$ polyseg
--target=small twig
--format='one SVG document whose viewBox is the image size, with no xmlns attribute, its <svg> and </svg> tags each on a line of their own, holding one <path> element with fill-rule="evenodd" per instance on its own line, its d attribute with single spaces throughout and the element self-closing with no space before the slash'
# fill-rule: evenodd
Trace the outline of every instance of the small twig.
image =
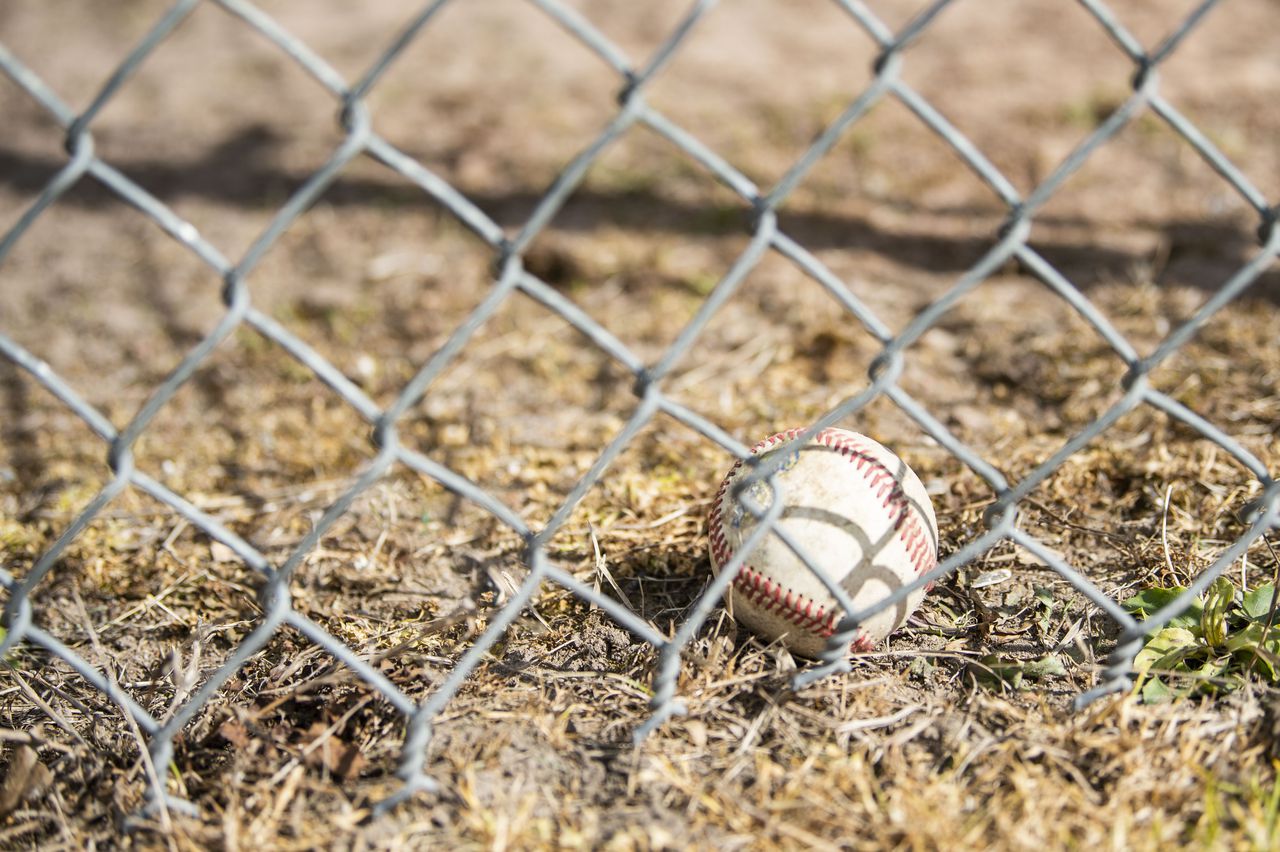
<svg viewBox="0 0 1280 852">
<path fill-rule="evenodd" d="M 17 848 L 17 846 L 8 846 L 11 842 L 25 834 L 39 830 L 46 823 L 56 822 L 56 816 L 48 813 L 28 812 L 19 811 L 12 814 L 14 818 L 20 817 L 24 820 L 12 826 L 0 830 L 0 846 L 7 848 Z M 34 844 L 29 848 L 35 848 Z"/>
<path fill-rule="evenodd" d="M 166 598 L 190 578 L 193 572 L 189 570 L 179 578 L 156 594 L 148 596 L 146 600 L 142 601 L 104 625 L 104 629 L 116 626 L 134 615 L 144 611 L 154 605 L 158 606 Z M 210 573 L 205 569 L 193 578 L 193 582 L 201 580 Z M 171 616 L 177 617 L 171 611 L 167 610 Z"/>
<path fill-rule="evenodd" d="M 25 695 L 50 718 L 73 737 L 79 745 L 87 746 L 88 744 L 69 722 L 49 704 L 34 690 L 15 666 L 5 661 L 5 664 Z"/>
<path fill-rule="evenodd" d="M 629 531 L 644 531 L 658 528 L 686 515 L 694 508 L 709 507 L 711 500 L 685 505 L 653 521 L 641 524 L 618 524 L 610 527 L 609 532 L 622 530 Z"/>
<path fill-rule="evenodd" d="M 64 754 L 73 754 L 75 750 L 71 747 L 57 741 L 48 739 L 40 735 L 38 731 L 21 731 L 4 728 L 0 728 L 0 742 L 9 742 L 29 745 L 37 749 L 50 748 Z"/>
<path fill-rule="evenodd" d="M 1033 499 L 1024 499 L 1026 504 L 1035 508 L 1046 515 L 1053 521 L 1061 527 L 1100 536 L 1117 541 L 1128 542 L 1129 538 L 1123 535 L 1097 528 L 1088 527 L 1071 521 L 1051 509 L 1042 503 Z"/>
<path fill-rule="evenodd" d="M 593 526 L 588 525 L 588 531 L 594 554 L 594 567 L 596 578 L 595 586 L 598 593 L 599 589 L 599 577 L 603 577 L 632 612 L 637 610 L 616 581 L 607 566 L 607 561 L 603 554 Z"/>
<path fill-rule="evenodd" d="M 180 517 L 178 521 L 170 533 L 163 542 L 160 549 L 173 557 L 178 564 L 186 568 L 186 562 L 180 555 L 173 550 L 172 546 L 178 537 L 189 525 L 189 521 L 184 517 Z"/>
<path fill-rule="evenodd" d="M 839 733 L 850 733 L 858 731 L 878 729 L 894 725 L 915 713 L 926 709 L 923 705 L 915 704 L 906 707 L 891 715 L 872 718 L 856 719 L 840 724 L 835 730 Z"/>
<path fill-rule="evenodd" d="M 173 825 L 165 797 L 165 791 L 146 742 L 136 720 L 126 707 L 119 708 L 139 746 L 141 762 L 152 786 L 158 793 L 156 800 L 159 810 L 161 826 L 170 849 L 176 851 L 177 847 L 173 837 Z M 91 645 L 102 664 L 100 668 L 114 689 L 121 689 L 110 665 L 105 663 L 109 658 L 102 646 L 87 609 L 80 595 L 77 587 L 73 585 L 71 591 L 79 612 L 83 626 L 90 640 Z"/>
</svg>

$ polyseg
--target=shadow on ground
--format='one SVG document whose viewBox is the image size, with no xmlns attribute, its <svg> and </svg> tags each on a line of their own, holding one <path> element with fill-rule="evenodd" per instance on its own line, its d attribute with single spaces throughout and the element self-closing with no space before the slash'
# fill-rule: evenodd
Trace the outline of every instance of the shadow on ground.
<svg viewBox="0 0 1280 852">
<path fill-rule="evenodd" d="M 1136 221 L 1131 228 L 1153 236 L 1147 243 L 1160 246 L 1158 259 L 1143 251 L 1129 251 L 1091 241 L 1038 235 L 1031 244 L 1075 284 L 1083 288 L 1132 278 L 1135 269 L 1157 267 L 1157 283 L 1188 286 L 1215 292 L 1251 258 L 1258 245 L 1250 228 L 1238 218 Z M 871 252 L 908 267 L 935 274 L 959 274 L 977 262 L 992 245 L 1001 217 L 999 207 L 910 208 L 897 201 L 894 207 L 923 216 L 920 230 L 886 229 L 859 215 L 785 210 L 779 218 L 784 232 L 811 250 L 835 249 Z M 277 206 L 311 174 L 279 167 L 274 154 L 280 143 L 267 128 L 250 126 L 198 157 L 183 161 L 115 160 L 111 164 L 165 201 L 188 197 L 247 207 Z M 556 218 L 555 227 L 573 233 L 609 226 L 639 233 L 657 231 L 711 235 L 738 233 L 749 226 L 750 210 L 744 202 L 740 212 L 713 202 L 701 203 L 673 199 L 650 187 L 612 192 L 580 188 Z M 325 203 L 336 206 L 434 207 L 435 202 L 415 187 L 400 181 L 345 177 L 323 195 Z M 65 161 L 0 149 L 0 187 L 29 196 L 40 192 Z M 503 227 L 514 230 L 527 221 L 545 188 L 515 187 L 504 193 L 456 187 Z M 91 180 L 81 181 L 63 201 L 90 208 L 119 203 L 114 192 Z M 939 216 L 991 222 L 992 236 L 951 236 L 928 231 Z M 1255 281 L 1249 291 L 1253 297 L 1280 303 L 1280 270 L 1272 269 Z M 1087 222 L 1044 216 L 1035 221 L 1050 233 L 1057 226 L 1088 226 Z"/>
</svg>

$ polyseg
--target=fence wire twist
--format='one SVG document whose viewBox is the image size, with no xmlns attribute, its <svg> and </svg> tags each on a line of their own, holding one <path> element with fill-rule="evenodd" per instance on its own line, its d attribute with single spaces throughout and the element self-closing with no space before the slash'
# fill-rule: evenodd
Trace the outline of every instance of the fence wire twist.
<svg viewBox="0 0 1280 852">
<path fill-rule="evenodd" d="M 201 0 L 178 0 L 109 76 L 88 108 L 77 114 L 7 46 L 0 43 L 0 68 L 65 129 L 68 160 L 0 242 L 0 264 L 37 219 L 75 184 L 89 175 L 146 215 L 221 277 L 226 311 L 209 334 L 190 350 L 123 429 L 117 430 L 47 364 L 0 332 L 0 352 L 79 416 L 105 443 L 112 478 L 20 580 L 0 569 L 7 596 L 0 656 L 28 641 L 61 658 L 129 715 L 143 732 L 155 767 L 169 764 L 176 737 L 225 683 L 286 624 L 346 665 L 407 718 L 397 791 L 378 806 L 383 810 L 418 791 L 438 789 L 423 770 L 435 720 L 498 639 L 544 584 L 556 584 L 603 610 L 659 652 L 649 719 L 635 732 L 638 740 L 684 707 L 675 695 L 681 650 L 699 630 L 755 545 L 773 530 L 779 509 L 756 512 L 765 521 L 698 600 L 674 636 L 664 636 L 625 606 L 584 584 L 549 560 L 546 545 L 637 432 L 663 413 L 754 466 L 740 488 L 762 481 L 777 490 L 772 472 L 724 430 L 663 392 L 664 380 L 766 252 L 777 252 L 828 292 L 882 345 L 864 390 L 838 404 L 810 427 L 809 435 L 851 416 L 880 396 L 886 397 L 988 484 L 996 497 L 984 517 L 986 529 L 928 573 L 860 612 L 839 585 L 828 585 L 847 613 L 818 665 L 796 675 L 797 686 L 849 668 L 843 652 L 860 622 L 1009 540 L 1029 550 L 1120 625 L 1121 636 L 1095 686 L 1078 703 L 1130 687 L 1134 657 L 1146 633 L 1169 622 L 1266 531 L 1280 523 L 1280 487 L 1259 459 L 1207 420 L 1149 384 L 1148 375 L 1271 266 L 1280 251 L 1277 211 L 1211 141 L 1159 93 L 1160 68 L 1219 1 L 1205 0 L 1152 50 L 1145 49 L 1100 0 L 1077 0 L 1133 64 L 1132 94 L 1024 198 L 972 142 L 902 78 L 910 48 L 954 0 L 937 0 L 896 33 L 859 0 L 833 0 L 879 49 L 872 80 L 767 192 L 648 102 L 644 95 L 713 5 L 712 0 L 697 2 L 646 62 L 637 65 L 582 14 L 556 0 L 529 0 L 599 57 L 619 77 L 618 113 L 563 169 L 520 229 L 511 236 L 459 191 L 374 131 L 365 97 L 449 0 L 427 3 L 358 80 L 350 84 L 309 47 L 246 0 L 209 0 L 263 36 L 334 95 L 345 137 L 326 163 L 291 196 L 241 258 L 233 262 L 174 211 L 94 153 L 94 120 Z M 495 259 L 493 289 L 407 384 L 384 410 L 320 354 L 254 306 L 249 280 L 264 254 L 354 159 L 365 154 L 417 186 L 492 249 Z M 332 634 L 291 607 L 289 585 L 297 568 L 359 495 L 398 464 L 415 470 L 488 512 L 523 538 L 528 576 L 428 699 L 418 704 Z M 372 425 L 376 456 L 282 563 L 274 566 L 256 547 L 134 465 L 134 442 L 221 342 L 245 325 L 281 346 Z M 1077 287 L 1027 242 L 1034 217 L 1070 176 L 1135 118 L 1149 111 L 1165 122 L 1258 214 L 1260 248 L 1191 318 L 1171 331 L 1149 355 L 1141 356 Z M 110 502 L 130 487 L 145 492 L 224 545 L 261 576 L 262 619 L 224 663 L 163 722 L 33 619 L 31 597 L 71 544 Z M 534 530 L 519 515 L 465 477 L 399 441 L 398 424 L 486 321 L 518 293 L 556 313 L 634 376 L 635 410 L 543 528 Z M 738 195 L 753 211 L 751 240 L 674 341 L 654 363 L 646 363 L 583 310 L 523 268 L 522 253 L 553 219 L 603 152 L 637 125 L 656 133 Z M 1224 449 L 1257 478 L 1262 494 L 1247 510 L 1248 529 L 1174 601 L 1141 623 L 1018 522 L 1019 503 L 1076 452 L 1142 404 L 1156 408 Z M 984 256 L 896 335 L 813 254 L 778 228 L 776 210 L 851 127 L 884 99 L 896 99 L 945 143 L 1007 207 L 1008 215 Z M 1097 331 L 1127 368 L 1122 398 L 1021 480 L 1012 483 L 898 385 L 906 351 L 956 303 L 1013 257 Z M 191 811 L 152 775 L 151 803 Z"/>
</svg>

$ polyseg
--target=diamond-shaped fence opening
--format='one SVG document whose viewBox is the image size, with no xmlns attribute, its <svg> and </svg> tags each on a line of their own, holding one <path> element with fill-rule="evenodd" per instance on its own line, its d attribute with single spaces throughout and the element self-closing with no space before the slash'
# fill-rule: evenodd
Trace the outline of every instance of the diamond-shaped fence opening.
<svg viewBox="0 0 1280 852">
<path fill-rule="evenodd" d="M 744 25 L 743 16 L 730 6 L 716 5 L 698 23 L 660 74 L 646 85 L 646 99 L 652 108 L 761 185 L 776 182 L 811 143 L 815 134 L 839 115 L 852 95 L 863 89 L 874 75 L 875 43 L 850 30 L 847 15 L 834 3 L 802 3 L 790 12 L 810 22 L 805 28 L 788 28 L 784 38 L 774 38 L 768 31 Z M 760 61 L 742 65 L 724 63 L 727 51 L 757 54 Z M 688 93 L 709 85 L 722 94 L 709 102 L 687 97 Z M 730 116 L 752 114 L 753 133 L 746 133 Z M 770 72 L 777 64 L 789 67 L 789 80 Z M 820 52 L 825 61 L 813 62 L 812 57 Z"/>
<path fill-rule="evenodd" d="M 518 228 L 540 198 L 540 189 L 551 181 L 566 161 L 587 144 L 616 113 L 616 84 L 600 69 L 597 57 L 532 4 L 516 4 L 505 10 L 473 4 L 445 4 L 371 88 L 366 99 L 378 133 L 404 153 L 426 164 L 505 227 Z M 530 134 L 526 130 L 549 119 L 556 125 L 553 134 Z"/>
<path fill-rule="evenodd" d="M 1125 96 L 1089 118 L 1070 147 L 1015 181 L 959 129 L 983 118 L 955 122 L 904 73 L 954 3 L 938 0 L 892 27 L 861 2 L 833 2 L 822 19 L 878 53 L 864 84 L 818 110 L 827 123 L 762 187 L 735 160 L 736 145 L 718 146 L 647 98 L 695 40 L 714 2 L 693 3 L 639 55 L 622 50 L 576 6 L 537 0 L 521 11 L 597 57 L 617 99 L 540 191 L 471 199 L 467 190 L 495 182 L 445 145 L 402 140 L 434 128 L 379 120 L 413 95 L 407 62 L 452 4 L 433 1 L 403 23 L 372 62 L 348 78 L 298 35 L 245 0 L 181 0 L 157 19 L 87 100 L 66 100 L 24 59 L 24 45 L 0 42 L 0 70 L 66 132 L 67 159 L 0 238 L 3 263 L 85 182 L 138 210 L 207 274 L 222 303 L 125 415 L 108 417 L 40 356 L 37 337 L 0 325 L 0 354 L 9 371 L 88 426 L 108 471 L 79 501 L 66 501 L 30 547 L 5 549 L 4 653 L 34 645 L 59 658 L 129 717 L 146 749 L 150 796 L 159 809 L 187 806 L 164 775 L 183 732 L 207 722 L 210 708 L 264 660 L 301 654 L 393 710 L 401 734 L 396 786 L 381 808 L 447 781 L 427 772 L 434 736 L 455 700 L 485 666 L 559 665 L 594 652 L 598 670 L 651 677 L 642 736 L 687 709 L 679 688 L 683 651 L 707 655 L 722 593 L 765 536 L 788 537 L 777 524 L 780 503 L 744 503 L 763 523 L 713 580 L 689 581 L 699 564 L 690 545 L 715 483 L 682 479 L 679 459 L 704 472 L 749 457 L 755 429 L 884 423 L 923 470 L 930 493 L 964 498 L 945 528 L 939 565 L 862 611 L 832 586 L 844 611 L 818 664 L 798 672 L 797 687 L 850 667 L 845 650 L 862 621 L 962 569 L 1027 562 L 1089 606 L 1104 655 L 1080 702 L 1128 688 L 1143 635 L 1173 618 L 1280 521 L 1280 495 L 1265 446 L 1199 410 L 1178 388 L 1152 379 L 1236 298 L 1273 270 L 1280 245 L 1274 206 L 1210 135 L 1161 93 L 1160 70 L 1218 4 L 1209 0 L 1170 20 L 1156 43 L 1139 42 L 1106 4 L 1082 0 L 1082 10 L 1130 65 Z M 95 126 L 139 87 L 152 56 L 174 44 L 187 16 L 222 14 L 217 37 L 246 40 L 317 81 L 338 116 L 336 145 L 322 146 L 324 161 L 298 178 L 241 252 L 218 246 L 143 179 L 95 145 Z M 1206 299 L 1139 347 L 1034 238 L 1039 215 L 1135 121 L 1166 125 L 1254 215 L 1261 243 L 1209 287 Z M 545 254 L 557 221 L 611 150 L 640 133 L 659 141 L 681 165 L 662 179 L 717 180 L 747 212 L 739 240 L 710 274 L 687 283 L 693 298 L 650 353 L 596 293 L 610 284 L 588 270 L 577 295 Z M 1210 511 L 1238 511 L 1241 520 L 1211 550 L 1189 555 L 1184 593 L 1140 622 L 1061 541 L 1073 507 L 1039 502 L 1039 489 L 1077 475 L 1081 455 L 1134 436 L 1130 419 L 1154 414 L 1233 460 L 1244 476 Z M 944 273 L 901 252 L 887 281 L 919 286 L 907 297 L 882 280 L 851 281 L 804 241 L 804 218 L 779 214 L 800 193 L 810 210 L 822 202 L 816 183 L 828 157 L 857 155 L 870 113 L 891 101 L 981 183 L 1003 212 L 1003 225 L 974 242 L 970 266 Z M 104 666 L 98 643 L 41 615 L 49 587 L 63 606 L 66 562 L 105 536 L 143 494 L 169 519 L 171 538 L 141 545 L 159 561 L 208 548 L 213 567 L 149 592 L 138 605 L 162 610 L 166 595 L 217 583 L 241 596 L 236 627 L 199 640 L 220 645 L 206 670 L 177 654 L 158 702 L 140 702 L 137 667 Z M 972 306 L 1015 274 L 1046 303 L 1045 334 L 1066 323 L 1079 330 L 1070 358 L 1105 359 L 1109 378 L 1082 398 L 1062 388 L 1063 413 L 1019 452 L 992 450 L 995 428 L 930 385 L 921 367 L 935 356 L 980 385 L 981 409 L 1015 405 L 1010 386 L 1072 381 L 1032 340 L 962 340 L 1019 319 Z M 309 398 L 317 483 L 292 493 L 286 483 L 233 474 L 208 486 L 241 492 L 232 504 L 203 493 L 182 478 L 184 405 L 216 373 L 201 397 L 212 406 L 235 380 L 305 386 L 306 393 L 233 397 L 246 433 L 241 462 L 270 460 L 271 429 L 305 430 L 308 422 L 269 417 Z M 356 272 L 345 266 L 312 269 L 313 277 L 354 278 L 343 292 L 312 289 L 292 303 L 272 290 L 288 247 L 343 224 L 357 185 L 376 203 L 429 205 L 443 236 L 436 249 L 405 228 Z M 386 293 L 406 355 L 379 380 L 377 356 L 349 359 L 340 344 L 365 330 L 328 321 Z M 387 629 L 355 631 L 355 619 L 377 619 L 359 607 L 344 621 L 344 586 L 370 597 L 388 592 L 361 571 L 404 594 L 431 577 L 409 563 L 455 566 L 413 617 L 402 606 Z M 779 403 L 786 383 L 768 379 L 707 409 L 725 375 L 700 365 L 715 358 L 758 375 L 786 350 L 827 390 Z M 662 556 L 685 599 L 645 600 L 645 531 L 678 522 L 682 544 Z M 586 612 L 616 627 L 546 649 L 522 644 L 528 632 L 569 633 Z M 725 353 L 723 323 L 745 310 L 760 323 Z M 777 462 L 750 462 L 745 484 L 777 493 Z M 424 320 L 444 291 L 468 292 L 466 310 Z M 587 436 L 544 454 L 528 436 L 569 430 Z M 574 383 L 574 395 L 535 390 L 521 370 Z M 899 212 L 931 206 L 913 181 L 900 181 Z M 492 152 L 517 151 L 524 141 L 520 129 L 502 126 Z M 1161 510 L 1195 514 L 1194 506 L 1167 493 Z M 137 613 L 107 615 L 109 639 Z M 223 163 L 241 181 L 262 164 Z M 5 431 L 6 441 L 33 443 L 29 429 Z M 174 458 L 152 470 L 151 446 Z M 502 337 L 524 335 L 512 360 Z M 298 673 L 283 660 L 266 679 Z M 227 741 L 249 740 L 253 732 L 228 728 Z M 395 662 L 411 651 L 427 669 Z M 665 512 L 674 492 L 692 501 Z M 191 603 L 174 622 L 189 631 Z M 461 276 L 449 263 L 471 252 Z M 618 522 L 597 536 L 594 520 Z M 393 532 L 408 517 L 413 535 Z"/>
<path fill-rule="evenodd" d="M 326 161 L 345 135 L 332 119 L 337 107 L 330 92 L 271 42 L 245 30 L 239 21 L 210 4 L 198 5 L 174 32 L 155 47 L 133 70 L 128 82 L 103 104 L 92 125 L 98 155 L 183 217 L 227 252 L 241 252 L 259 234 L 271 216 L 308 175 Z M 243 49 L 232 55 L 218 48 L 229 39 L 243 39 Z M 175 137 L 184 139 L 181 149 L 159 156 Z M 243 98 L 243 91 L 271 90 L 271 97 Z M 190 114 L 181 105 L 199 101 L 206 109 Z"/>
</svg>

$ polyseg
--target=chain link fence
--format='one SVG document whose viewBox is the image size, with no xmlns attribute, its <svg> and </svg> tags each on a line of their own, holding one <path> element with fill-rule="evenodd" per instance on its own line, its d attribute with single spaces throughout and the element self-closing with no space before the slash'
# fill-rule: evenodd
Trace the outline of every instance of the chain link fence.
<svg viewBox="0 0 1280 852">
<path fill-rule="evenodd" d="M 7 597 L 0 655 L 28 642 L 60 658 L 118 705 L 142 731 L 154 767 L 169 765 L 176 738 L 237 671 L 286 624 L 338 659 L 403 715 L 406 729 L 398 773 L 404 784 L 381 808 L 438 785 L 423 769 L 436 720 L 512 622 L 549 583 L 597 606 L 658 652 L 649 719 L 635 733 L 639 739 L 683 708 L 677 689 L 682 649 L 699 632 L 756 543 L 770 531 L 782 502 L 774 499 L 755 535 L 705 590 L 673 635 L 664 635 L 617 600 L 575 578 L 549 556 L 547 544 L 636 435 L 655 418 L 665 414 L 754 466 L 742 487 L 763 481 L 775 489 L 771 471 L 723 429 L 664 392 L 664 381 L 751 271 L 770 251 L 789 261 L 838 300 L 881 345 L 866 387 L 811 424 L 810 434 L 843 421 L 880 397 L 888 399 L 990 486 L 996 498 L 985 514 L 985 530 L 955 548 L 936 568 L 866 610 L 856 612 L 843 588 L 830 586 L 847 613 L 819 663 L 795 675 L 798 686 L 849 668 L 843 653 L 860 622 L 1010 540 L 1036 555 L 1119 626 L 1120 638 L 1092 689 L 1078 697 L 1078 705 L 1131 686 L 1133 660 L 1146 633 L 1169 622 L 1263 534 L 1280 522 L 1280 487 L 1262 461 L 1219 428 L 1148 382 L 1148 375 L 1273 265 L 1280 250 L 1275 209 L 1213 142 L 1160 93 L 1160 68 L 1219 3 L 1204 1 L 1147 50 L 1100 0 L 1079 1 L 1133 66 L 1132 93 L 1027 195 L 1020 194 L 1002 172 L 902 76 L 913 46 L 954 0 L 934 1 L 896 33 L 861 1 L 834 0 L 849 20 L 851 38 L 869 37 L 879 49 L 872 80 L 772 187 L 763 188 L 645 100 L 646 94 L 714 4 L 697 1 L 651 56 L 639 61 L 625 54 L 582 13 L 556 0 L 530 1 L 594 53 L 618 82 L 617 115 L 562 169 L 521 228 L 510 234 L 453 186 L 375 132 L 365 98 L 448 2 L 428 3 L 358 79 L 350 81 L 260 9 L 245 0 L 208 0 L 268 40 L 333 95 L 345 137 L 328 161 L 291 196 L 241 258 L 229 258 L 174 211 L 94 152 L 94 122 L 148 58 L 200 3 L 180 0 L 153 25 L 81 113 L 72 109 L 22 61 L 22 45 L 0 44 L 0 69 L 66 131 L 67 162 L 0 241 L 0 264 L 36 221 L 76 183 L 92 178 L 142 212 L 222 279 L 225 314 L 120 430 L 47 364 L 0 331 L 0 353 L 45 388 L 101 437 L 113 477 L 20 579 L 0 570 Z M 262 257 L 359 157 L 368 157 L 416 185 L 493 251 L 494 275 L 489 293 L 384 409 L 328 360 L 254 305 L 252 279 Z M 527 576 L 427 701 L 416 702 L 352 649 L 291 605 L 290 584 L 299 566 L 363 492 L 398 466 L 413 469 L 492 515 L 522 538 Z M 290 354 L 371 425 L 376 456 L 280 564 L 134 464 L 134 446 L 156 417 L 222 342 L 243 326 L 251 328 Z M 1027 242 L 1034 219 L 1070 176 L 1130 123 L 1152 114 L 1178 134 L 1258 216 L 1260 248 L 1187 321 L 1171 330 L 1154 350 L 1143 356 L 1065 275 Z M 53 573 L 72 542 L 126 489 L 137 489 L 165 504 L 260 574 L 263 616 L 233 654 L 166 719 L 156 719 L 122 688 L 33 619 L 32 595 Z M 397 427 L 483 324 L 508 301 L 524 296 L 552 310 L 634 377 L 635 407 L 626 425 L 595 459 L 546 525 L 537 529 L 486 490 L 403 442 Z M 521 257 L 580 185 L 589 169 L 620 138 L 641 128 L 652 131 L 736 194 L 754 210 L 749 243 L 665 352 L 648 363 L 566 296 L 526 270 Z M 1141 622 L 1018 522 L 1020 503 L 1072 456 L 1137 407 L 1151 406 L 1217 445 L 1256 477 L 1262 497 L 1241 510 L 1249 526 L 1175 601 Z M 895 99 L 942 140 L 1007 208 L 1007 218 L 979 261 L 896 334 L 806 247 L 780 229 L 776 211 L 835 145 L 878 103 Z M 958 440 L 935 415 L 898 385 L 907 349 L 960 300 L 1011 259 L 1017 261 L 1102 336 L 1126 370 L 1121 399 L 1021 480 L 1009 482 L 979 450 Z M 151 797 L 175 809 L 189 808 L 153 773 Z"/>
</svg>

